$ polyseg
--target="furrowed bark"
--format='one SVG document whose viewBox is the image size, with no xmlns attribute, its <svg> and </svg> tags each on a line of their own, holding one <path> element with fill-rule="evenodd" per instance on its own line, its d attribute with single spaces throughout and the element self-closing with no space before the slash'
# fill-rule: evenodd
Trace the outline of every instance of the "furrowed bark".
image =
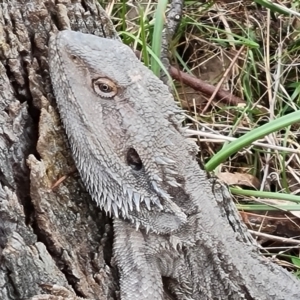
<svg viewBox="0 0 300 300">
<path fill-rule="evenodd" d="M 57 4 L 53 1 L 30 0 L 26 1 L 2 1 L 0 5 L 0 26 L 1 34 L 0 55 L 1 81 L 0 94 L 0 250 L 0 299 L 6 300 L 17 299 L 28 299 L 35 295 L 43 293 L 43 284 L 55 284 L 66 287 L 80 296 L 96 299 L 115 299 L 118 288 L 116 270 L 110 266 L 112 235 L 111 222 L 96 206 L 90 199 L 76 174 L 71 176 L 56 188 L 51 189 L 52 185 L 62 176 L 67 175 L 74 166 L 55 106 L 48 70 L 48 41 L 50 33 L 70 27 L 74 30 L 82 31 L 113 38 L 117 36 L 111 24 L 96 1 L 66 1 Z"/>
</svg>

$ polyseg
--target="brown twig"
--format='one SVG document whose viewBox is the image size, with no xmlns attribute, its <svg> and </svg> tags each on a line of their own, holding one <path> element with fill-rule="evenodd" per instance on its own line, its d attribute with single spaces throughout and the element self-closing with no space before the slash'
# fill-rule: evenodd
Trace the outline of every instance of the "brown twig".
<svg viewBox="0 0 300 300">
<path fill-rule="evenodd" d="M 287 243 L 296 245 L 300 245 L 300 240 L 298 240 L 290 238 L 284 238 L 268 234 L 251 230 L 249 230 L 250 233 L 254 235 L 259 237 L 268 238 L 269 240 L 278 241 L 283 243 Z"/>
<path fill-rule="evenodd" d="M 199 91 L 208 96 L 219 101 L 225 102 L 226 104 L 233 105 L 237 105 L 240 103 L 245 103 L 245 101 L 229 92 L 222 89 L 218 89 L 214 86 L 200 79 L 186 73 L 173 66 L 170 66 L 169 69 L 170 76 L 174 79 L 188 86 L 193 88 L 194 90 Z M 138 58 L 141 59 L 141 52 L 136 50 L 135 53 Z M 214 95 L 213 98 L 210 96 Z"/>
<path fill-rule="evenodd" d="M 213 93 L 210 97 L 210 98 L 207 103 L 202 112 L 202 114 L 204 114 L 208 108 L 215 97 L 217 93 L 220 89 L 220 88 L 229 72 L 231 70 L 235 63 L 238 58 L 243 50 L 244 50 L 245 46 L 243 45 L 239 50 L 231 62 L 229 66 L 223 75 L 221 79 L 218 83 Z"/>
<path fill-rule="evenodd" d="M 75 166 L 73 167 L 72 167 L 70 171 L 65 175 L 64 175 L 57 180 L 51 187 L 50 189 L 52 190 L 59 186 L 62 182 L 63 182 L 71 175 L 77 171 L 75 170 L 77 170 Z"/>
<path fill-rule="evenodd" d="M 231 105 L 236 105 L 240 103 L 245 103 L 245 101 L 229 92 L 222 89 L 218 89 L 214 86 L 205 82 L 202 80 L 186 73 L 172 66 L 169 69 L 170 74 L 172 78 L 181 82 L 191 87 L 197 91 L 199 91 L 209 96 L 215 95 L 214 96 L 215 99 L 219 100 Z"/>
</svg>

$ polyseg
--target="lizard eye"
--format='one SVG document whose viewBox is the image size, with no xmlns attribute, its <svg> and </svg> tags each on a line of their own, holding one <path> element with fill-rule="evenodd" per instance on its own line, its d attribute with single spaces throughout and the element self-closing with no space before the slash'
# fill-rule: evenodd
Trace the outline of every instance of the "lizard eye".
<svg viewBox="0 0 300 300">
<path fill-rule="evenodd" d="M 117 93 L 117 88 L 116 84 L 109 79 L 107 78 L 99 78 L 93 81 L 93 88 L 96 93 L 102 97 L 106 98 L 110 98 L 114 97 Z"/>
</svg>

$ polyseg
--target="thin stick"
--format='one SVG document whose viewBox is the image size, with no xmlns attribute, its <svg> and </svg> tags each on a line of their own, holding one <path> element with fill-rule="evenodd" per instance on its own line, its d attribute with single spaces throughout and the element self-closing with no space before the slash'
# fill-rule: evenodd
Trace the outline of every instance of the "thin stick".
<svg viewBox="0 0 300 300">
<path fill-rule="evenodd" d="M 204 108 L 202 112 L 202 114 L 204 114 L 208 108 L 211 104 L 211 103 L 215 97 L 217 93 L 217 92 L 220 88 L 228 74 L 230 70 L 231 70 L 235 63 L 238 58 L 244 49 L 246 47 L 243 45 L 239 50 L 236 55 L 231 62 L 229 66 L 226 70 L 221 79 L 218 83 L 215 89 L 215 90 L 208 101 L 208 102 Z"/>
</svg>

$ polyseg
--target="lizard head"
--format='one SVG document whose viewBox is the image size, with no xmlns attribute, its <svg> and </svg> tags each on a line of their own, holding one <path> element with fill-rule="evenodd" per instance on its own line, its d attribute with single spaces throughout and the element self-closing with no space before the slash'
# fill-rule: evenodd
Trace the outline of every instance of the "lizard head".
<svg viewBox="0 0 300 300">
<path fill-rule="evenodd" d="M 59 112 L 67 134 L 77 168 L 92 198 L 107 212 L 131 221 L 139 226 L 161 233 L 169 233 L 176 230 L 186 222 L 186 215 L 174 201 L 174 197 L 185 197 L 182 186 L 183 182 L 178 171 L 178 161 L 183 152 L 190 156 L 189 150 L 195 148 L 188 146 L 182 134 L 180 112 L 166 86 L 136 58 L 131 49 L 118 41 L 72 31 L 63 31 L 50 38 L 50 73 Z"/>
</svg>

